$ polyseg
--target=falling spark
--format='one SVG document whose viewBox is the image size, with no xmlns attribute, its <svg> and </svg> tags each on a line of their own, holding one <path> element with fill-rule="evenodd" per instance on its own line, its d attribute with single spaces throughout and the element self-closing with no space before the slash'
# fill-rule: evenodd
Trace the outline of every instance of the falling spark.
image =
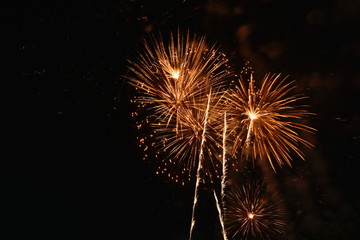
<svg viewBox="0 0 360 240">
<path fill-rule="evenodd" d="M 224 217 L 227 231 L 233 239 L 279 239 L 279 237 L 283 237 L 285 233 L 285 221 L 284 219 L 285 215 L 280 206 L 281 200 L 280 202 L 278 195 L 269 193 L 269 188 L 265 186 L 263 182 L 249 182 L 245 184 L 233 191 L 228 192 L 226 198 L 226 205 Z"/>
<path fill-rule="evenodd" d="M 240 79 L 235 89 L 231 89 L 226 97 L 226 104 L 228 107 L 228 114 L 231 119 L 231 127 L 230 135 L 234 137 L 232 153 L 235 155 L 240 150 L 241 155 L 248 159 L 267 160 L 270 164 L 274 171 L 275 169 L 274 162 L 281 166 L 286 164 L 291 166 L 291 150 L 304 160 L 304 155 L 298 146 L 302 144 L 308 147 L 314 147 L 311 143 L 305 140 L 299 135 L 298 130 L 301 130 L 312 133 L 316 130 L 300 122 L 304 118 L 313 115 L 306 110 L 300 108 L 306 106 L 293 106 L 294 103 L 306 97 L 299 95 L 291 95 L 291 91 L 294 90 L 293 82 L 285 83 L 286 78 L 281 79 L 280 74 L 276 75 L 266 74 L 259 89 L 256 89 L 255 82 L 251 73 L 248 86 L 247 87 L 244 80 Z"/>
<path fill-rule="evenodd" d="M 129 61 L 129 73 L 126 77 L 131 85 L 137 90 L 138 96 L 132 101 L 138 105 L 138 111 L 132 115 L 140 118 L 143 111 L 148 114 L 138 122 L 139 130 L 144 129 L 144 136 L 138 138 L 140 145 L 146 153 L 145 159 L 151 156 L 159 159 L 156 172 L 167 176 L 174 181 L 184 183 L 194 178 L 199 159 L 200 149 L 202 149 L 205 161 L 202 165 L 207 179 L 211 181 L 220 175 L 221 163 L 218 152 L 221 151 L 221 139 L 219 139 L 216 126 L 221 116 L 220 111 L 215 111 L 219 96 L 223 94 L 227 81 L 231 75 L 226 57 L 214 46 L 209 48 L 205 41 L 205 37 L 192 36 L 188 33 L 183 36 L 179 30 L 177 37 L 170 33 L 170 41 L 166 42 L 160 35 L 157 39 L 153 34 L 149 40 L 144 42 L 144 50 L 139 52 L 139 58 L 134 61 Z M 213 89 L 210 103 L 211 107 L 207 113 L 208 123 L 206 134 L 202 136 L 209 89 Z M 146 126 L 153 131 L 147 131 Z"/>
</svg>

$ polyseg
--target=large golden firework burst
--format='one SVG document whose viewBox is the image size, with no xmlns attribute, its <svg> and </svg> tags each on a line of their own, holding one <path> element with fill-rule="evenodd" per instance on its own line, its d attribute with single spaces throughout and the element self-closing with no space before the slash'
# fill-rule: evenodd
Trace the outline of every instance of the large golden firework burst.
<svg viewBox="0 0 360 240">
<path fill-rule="evenodd" d="M 133 114 L 137 115 L 144 110 L 148 113 L 145 119 L 137 123 L 138 127 L 150 126 L 152 130 L 145 136 L 139 137 L 140 144 L 146 152 L 152 151 L 160 163 L 156 172 L 168 175 L 173 180 L 183 182 L 193 176 L 199 160 L 200 148 L 203 148 L 203 171 L 210 179 L 219 174 L 217 169 L 221 167 L 219 156 L 221 152 L 221 136 L 216 131 L 216 126 L 222 117 L 217 108 L 219 100 L 223 94 L 227 81 L 231 75 L 226 56 L 219 51 L 215 46 L 208 47 L 204 36 L 200 37 L 188 33 L 184 35 L 178 30 L 177 36 L 171 34 L 168 42 L 160 36 L 151 35 L 149 40 L 144 41 L 144 48 L 139 51 L 139 58 L 134 61 L 129 61 L 130 74 L 126 76 L 131 84 L 136 88 L 139 94 L 134 100 L 139 107 L 139 111 Z"/>
<path fill-rule="evenodd" d="M 247 159 L 267 160 L 275 171 L 275 163 L 281 166 L 286 165 L 291 166 L 292 152 L 304 159 L 304 155 L 300 149 L 301 144 L 311 148 L 313 145 L 302 137 L 300 131 L 311 132 L 315 132 L 314 128 L 308 126 L 302 122 L 305 117 L 309 117 L 312 113 L 308 112 L 305 105 L 297 105 L 297 102 L 305 98 L 305 96 L 298 94 L 293 94 L 294 86 L 294 81 L 287 82 L 287 77 L 283 77 L 279 74 L 266 74 L 262 81 L 259 88 L 255 85 L 255 81 L 251 72 L 248 79 L 240 79 L 235 87 L 229 91 L 225 98 L 226 111 L 229 117 L 229 138 L 232 142 L 232 152 L 235 156 L 238 152 Z"/>
</svg>

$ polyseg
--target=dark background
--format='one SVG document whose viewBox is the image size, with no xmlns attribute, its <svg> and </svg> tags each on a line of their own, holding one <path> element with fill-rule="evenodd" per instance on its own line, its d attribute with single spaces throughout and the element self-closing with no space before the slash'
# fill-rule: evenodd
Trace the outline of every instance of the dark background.
<svg viewBox="0 0 360 240">
<path fill-rule="evenodd" d="M 359 140 L 360 18 L 360 2 L 356 0 L 288 1 L 282 0 L 196 1 L 192 0 L 150 1 L 80 1 L 16 1 L 4 5 L 1 18 L 4 25 L 2 37 L 6 42 L 3 47 L 4 68 L 9 75 L 3 75 L 3 143 L 1 175 L 2 179 L 2 217 L 5 222 L 1 235 L 8 235 L 4 239 L 32 238 L 37 239 L 81 239 L 92 237 L 99 239 L 188 239 L 194 186 L 190 184 L 182 187 L 155 174 L 142 159 L 142 151 L 137 147 L 135 123 L 130 116 L 134 109 L 130 102 L 134 93 L 121 76 L 126 72 L 126 60 L 136 56 L 136 51 L 145 35 L 151 32 L 167 33 L 181 27 L 199 35 L 206 35 L 209 43 L 218 43 L 239 72 L 245 61 L 250 61 L 259 80 L 266 72 L 282 73 L 295 80 L 301 91 L 310 97 L 308 102 L 316 115 L 309 122 L 319 131 L 310 137 L 317 147 L 306 151 L 306 161 L 295 159 L 293 169 L 285 168 L 280 171 L 283 194 L 289 213 L 287 239 L 358 239 L 360 222 L 359 209 Z M 212 204 L 208 213 L 204 209 L 202 215 L 208 222 L 198 234 L 200 239 L 219 239 L 219 228 Z"/>
</svg>

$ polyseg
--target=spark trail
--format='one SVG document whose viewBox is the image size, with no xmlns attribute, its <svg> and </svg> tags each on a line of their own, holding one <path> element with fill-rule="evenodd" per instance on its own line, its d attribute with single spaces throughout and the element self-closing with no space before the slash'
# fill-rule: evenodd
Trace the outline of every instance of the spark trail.
<svg viewBox="0 0 360 240">
<path fill-rule="evenodd" d="M 225 194 L 224 189 L 225 191 L 226 184 L 227 178 L 226 180 L 227 174 L 227 167 L 226 150 L 226 139 L 227 127 L 226 110 L 224 113 L 224 119 L 223 134 L 222 151 L 223 149 L 222 160 L 222 174 L 221 189 L 221 193 L 222 199 Z"/>
<path fill-rule="evenodd" d="M 192 218 L 190 230 L 190 235 L 189 239 L 192 240 L 193 228 L 194 230 L 195 222 L 195 212 L 198 200 L 198 189 L 201 182 L 202 184 L 202 176 L 201 178 L 202 171 L 203 165 L 202 167 L 203 161 L 203 157 L 204 157 L 203 153 L 203 149 L 205 140 L 206 129 L 210 105 L 211 94 L 211 90 L 210 88 L 210 92 L 208 95 L 208 100 L 206 108 L 205 115 L 204 124 L 202 134 L 200 148 L 198 165 L 197 169 L 196 180 L 195 190 L 194 197 L 192 212 Z"/>
<path fill-rule="evenodd" d="M 227 129 L 227 125 L 226 110 L 224 113 L 223 137 L 222 148 L 223 152 L 222 157 L 222 167 L 221 196 L 222 209 L 224 209 L 224 204 L 225 190 L 227 183 L 227 167 L 226 148 L 226 139 Z M 220 207 L 218 203 L 218 201 L 216 196 L 215 194 L 218 209 L 219 213 L 219 217 L 221 224 L 223 236 L 224 240 L 227 240 L 227 236 L 225 227 L 224 226 L 224 221 L 223 212 Z"/>
<path fill-rule="evenodd" d="M 223 239 L 226 240 L 227 240 L 227 236 L 226 234 L 225 227 L 222 214 L 223 215 L 220 204 L 218 198 L 216 194 L 216 193 L 215 189 L 213 192 L 216 203 L 217 211 L 218 211 L 219 219 L 221 226 Z"/>
<path fill-rule="evenodd" d="M 221 205 L 216 194 L 216 193 L 215 189 L 213 192 L 216 203 L 217 211 L 218 211 L 219 221 L 221 225 L 223 240 L 227 240 L 227 236 L 226 231 L 224 224 L 224 219 L 223 214 L 224 204 L 225 190 L 227 178 L 227 173 L 226 152 L 226 134 L 227 130 L 226 115 L 226 110 L 224 113 L 223 132 L 222 139 L 223 137 L 222 148 L 223 152 L 222 157 L 223 155 L 222 162 L 222 167 L 221 188 Z"/>
</svg>

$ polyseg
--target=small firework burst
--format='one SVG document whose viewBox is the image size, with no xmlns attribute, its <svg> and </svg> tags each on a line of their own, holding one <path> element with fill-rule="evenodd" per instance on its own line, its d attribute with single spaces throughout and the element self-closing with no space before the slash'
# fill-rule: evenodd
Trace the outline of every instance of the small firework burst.
<svg viewBox="0 0 360 240">
<path fill-rule="evenodd" d="M 205 138 L 203 146 L 204 156 L 204 173 L 210 179 L 220 174 L 217 169 L 221 168 L 221 152 L 221 139 L 218 135 L 216 125 L 221 117 L 220 111 L 216 110 L 220 97 L 223 93 L 227 79 L 231 76 L 226 56 L 219 51 L 215 46 L 208 47 L 204 37 L 191 36 L 188 31 L 184 36 L 179 30 L 177 35 L 170 34 L 170 40 L 166 41 L 161 37 L 150 36 L 150 40 L 144 42 L 144 49 L 139 52 L 139 58 L 134 61 L 129 61 L 130 74 L 126 76 L 130 84 L 134 86 L 139 94 L 134 100 L 140 109 L 133 115 L 141 115 L 140 111 L 146 110 L 147 114 L 137 125 L 139 129 L 145 126 L 150 127 L 151 131 L 144 130 L 149 134 L 138 139 L 145 152 L 145 158 L 151 151 L 159 159 L 157 173 L 162 173 L 174 180 L 183 183 L 193 177 L 198 165 L 201 141 Z M 203 138 L 203 131 L 206 124 L 206 131 Z M 206 110 L 209 103 L 210 107 Z"/>
<path fill-rule="evenodd" d="M 299 131 L 304 131 L 314 133 L 314 129 L 300 122 L 306 117 L 313 114 L 308 112 L 303 105 L 293 105 L 307 97 L 297 94 L 293 95 L 292 92 L 296 86 L 293 86 L 294 81 L 286 83 L 287 78 L 281 78 L 280 74 L 266 74 L 259 89 L 256 87 L 252 72 L 247 80 L 240 78 L 235 88 L 230 90 L 226 96 L 225 101 L 229 118 L 229 136 L 233 138 L 233 147 L 232 152 L 235 156 L 238 152 L 247 159 L 267 160 L 275 171 L 275 162 L 281 166 L 286 164 L 291 166 L 291 152 L 294 152 L 304 160 L 304 155 L 298 146 L 302 145 L 310 147 L 314 146 L 299 135 Z"/>
<path fill-rule="evenodd" d="M 230 191 L 226 194 L 225 201 L 224 217 L 225 227 L 230 239 L 246 239 L 250 240 L 254 239 L 278 239 L 284 236 L 285 232 L 285 214 L 280 205 L 281 201 L 278 195 L 270 192 L 268 187 L 265 186 L 263 182 L 257 181 L 251 181 L 253 182 L 248 182 L 240 187 Z"/>
</svg>

